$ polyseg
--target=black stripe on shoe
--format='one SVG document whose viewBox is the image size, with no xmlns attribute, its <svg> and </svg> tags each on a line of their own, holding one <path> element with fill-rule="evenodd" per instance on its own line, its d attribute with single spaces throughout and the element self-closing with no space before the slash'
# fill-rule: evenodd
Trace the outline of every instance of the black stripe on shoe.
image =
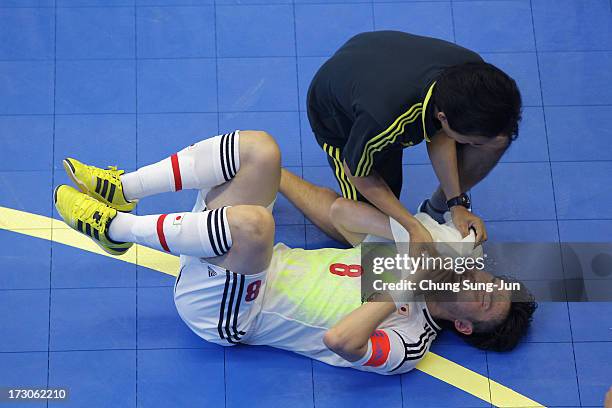
<svg viewBox="0 0 612 408">
<path fill-rule="evenodd" d="M 99 177 L 96 177 L 96 183 L 95 192 L 99 194 L 100 192 L 102 181 Z"/>
<path fill-rule="evenodd" d="M 109 183 L 108 180 L 105 179 L 103 182 L 103 186 L 101 191 L 100 194 L 99 192 L 100 196 L 105 197 L 107 192 Z"/>
<path fill-rule="evenodd" d="M 115 184 L 111 184 L 107 200 L 108 200 L 108 202 L 112 203 L 113 201 L 114 196 L 116 188 Z"/>
<path fill-rule="evenodd" d="M 91 237 L 92 236 L 92 232 L 90 224 L 85 224 L 85 234 Z"/>
<path fill-rule="evenodd" d="M 69 159 L 64 159 L 64 162 L 67 163 L 71 170 L 74 176 L 75 174 L 76 176 L 76 172 L 75 168 Z"/>
<path fill-rule="evenodd" d="M 77 223 L 77 230 L 82 233 L 83 233 L 83 222 L 80 220 L 78 220 Z"/>
<path fill-rule="evenodd" d="M 100 240 L 99 233 L 97 229 L 93 229 L 93 237 L 97 240 L 99 241 Z"/>
</svg>

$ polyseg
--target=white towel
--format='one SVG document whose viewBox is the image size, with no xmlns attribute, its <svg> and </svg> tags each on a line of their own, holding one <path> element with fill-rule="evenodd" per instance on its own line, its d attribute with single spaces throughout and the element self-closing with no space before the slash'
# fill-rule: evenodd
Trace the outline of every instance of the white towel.
<svg viewBox="0 0 612 408">
<path fill-rule="evenodd" d="M 442 256 L 457 257 L 479 257 L 483 256 L 483 251 L 481 246 L 474 247 L 476 239 L 475 233 L 471 230 L 469 235 L 464 238 L 454 225 L 450 217 L 446 218 L 446 224 L 440 224 L 433 219 L 426 213 L 417 213 L 415 216 L 424 226 L 430 233 L 438 251 Z M 394 219 L 390 217 L 389 220 L 393 236 L 395 242 L 399 242 L 410 243 L 410 234 L 401 224 Z"/>
</svg>

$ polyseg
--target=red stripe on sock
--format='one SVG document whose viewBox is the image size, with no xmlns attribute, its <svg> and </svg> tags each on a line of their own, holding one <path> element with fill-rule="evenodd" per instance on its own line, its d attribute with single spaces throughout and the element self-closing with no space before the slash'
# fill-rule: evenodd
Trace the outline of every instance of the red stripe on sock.
<svg viewBox="0 0 612 408">
<path fill-rule="evenodd" d="M 166 252 L 170 252 L 170 250 L 167 244 L 164 233 L 163 228 L 164 221 L 167 216 L 167 214 L 163 214 L 161 215 L 160 215 L 157 221 L 157 232 L 160 243 L 162 247 Z"/>
<path fill-rule="evenodd" d="M 176 153 L 171 156 L 171 161 L 174 178 L 175 186 L 175 191 L 179 191 L 182 190 L 182 182 L 179 163 L 177 154 Z"/>
</svg>

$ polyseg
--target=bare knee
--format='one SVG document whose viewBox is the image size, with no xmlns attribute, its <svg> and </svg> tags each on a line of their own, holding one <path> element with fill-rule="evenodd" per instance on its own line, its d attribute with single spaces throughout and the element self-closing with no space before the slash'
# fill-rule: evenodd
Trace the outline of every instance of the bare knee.
<svg viewBox="0 0 612 408">
<path fill-rule="evenodd" d="M 274 221 L 270 212 L 263 207 L 252 205 L 240 205 L 228 209 L 228 218 L 232 239 L 232 246 L 223 263 L 224 267 L 238 273 L 247 274 L 257 273 L 266 269 L 271 262 L 274 242 Z"/>
<path fill-rule="evenodd" d="M 351 212 L 354 207 L 355 201 L 341 197 L 339 197 L 331 204 L 329 212 L 331 220 L 335 227 L 342 227 L 347 217 L 350 217 Z"/>
<path fill-rule="evenodd" d="M 240 153 L 241 163 L 248 163 L 260 168 L 266 168 L 279 169 L 281 161 L 281 154 L 279 146 L 273 137 L 265 131 L 241 131 L 240 136 Z"/>
<path fill-rule="evenodd" d="M 249 205 L 240 205 L 228 209 L 228 219 L 233 242 L 243 247 L 247 247 L 255 251 L 260 251 L 273 244 L 275 227 L 274 220 L 270 212 L 265 208 L 261 206 Z"/>
</svg>

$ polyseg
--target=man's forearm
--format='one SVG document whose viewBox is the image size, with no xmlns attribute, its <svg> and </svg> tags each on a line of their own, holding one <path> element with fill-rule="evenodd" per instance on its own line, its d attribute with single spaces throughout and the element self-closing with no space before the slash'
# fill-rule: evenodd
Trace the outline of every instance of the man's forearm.
<svg viewBox="0 0 612 408">
<path fill-rule="evenodd" d="M 396 310 L 395 305 L 389 294 L 380 294 L 376 302 L 366 302 L 343 318 L 327 332 L 324 337 L 324 341 L 328 348 L 348 361 L 356 361 L 362 358 L 366 352 L 369 339 L 372 334 L 389 315 Z"/>
<path fill-rule="evenodd" d="M 455 140 L 449 137 L 444 132 L 440 132 L 432 138 L 431 142 L 427 143 L 427 148 L 429 157 L 437 177 L 444 193 L 448 199 L 458 196 L 462 193 L 458 171 L 457 155 L 456 144 Z"/>
<path fill-rule="evenodd" d="M 410 231 L 418 226 L 418 220 L 412 215 L 406 209 L 393 193 L 384 180 L 374 173 L 365 177 L 352 177 L 345 163 L 345 170 L 351 182 L 363 196 L 382 212 L 396 220 Z"/>
</svg>

